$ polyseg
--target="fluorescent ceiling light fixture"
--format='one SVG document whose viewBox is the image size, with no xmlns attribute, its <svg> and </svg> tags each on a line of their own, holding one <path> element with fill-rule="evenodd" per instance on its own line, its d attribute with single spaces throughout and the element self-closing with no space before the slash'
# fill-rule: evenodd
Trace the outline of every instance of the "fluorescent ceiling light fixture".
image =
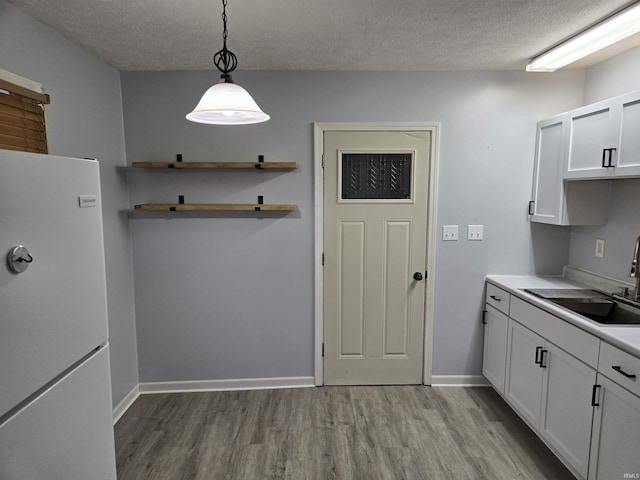
<svg viewBox="0 0 640 480">
<path fill-rule="evenodd" d="M 526 67 L 526 71 L 539 72 L 552 72 L 624 39 L 640 31 L 640 2 L 610 17 L 531 60 Z"/>
<path fill-rule="evenodd" d="M 193 111 L 186 115 L 187 120 L 200 123 L 223 125 L 232 125 L 251 124 L 264 122 L 270 119 L 269 115 L 264 113 L 246 90 L 233 82 L 230 74 L 234 71 L 237 65 L 237 56 L 227 48 L 226 42 L 228 34 L 226 10 L 227 0 L 222 0 L 223 8 L 222 18 L 224 26 L 223 37 L 223 49 L 217 52 L 213 57 L 214 63 L 218 69 L 222 73 L 220 82 L 209 88 L 204 94 Z"/>
</svg>

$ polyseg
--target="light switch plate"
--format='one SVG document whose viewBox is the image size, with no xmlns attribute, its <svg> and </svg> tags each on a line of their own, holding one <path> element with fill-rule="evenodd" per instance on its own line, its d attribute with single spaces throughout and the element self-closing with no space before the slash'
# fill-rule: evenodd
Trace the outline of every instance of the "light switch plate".
<svg viewBox="0 0 640 480">
<path fill-rule="evenodd" d="M 467 240 L 474 241 L 479 241 L 483 240 L 483 225 L 468 225 L 468 233 Z"/>
<path fill-rule="evenodd" d="M 443 225 L 443 241 L 457 241 L 458 239 L 458 225 Z"/>
<path fill-rule="evenodd" d="M 603 239 L 597 239 L 596 242 L 595 256 L 598 258 L 603 258 L 604 254 L 604 250 L 605 240 Z"/>
</svg>

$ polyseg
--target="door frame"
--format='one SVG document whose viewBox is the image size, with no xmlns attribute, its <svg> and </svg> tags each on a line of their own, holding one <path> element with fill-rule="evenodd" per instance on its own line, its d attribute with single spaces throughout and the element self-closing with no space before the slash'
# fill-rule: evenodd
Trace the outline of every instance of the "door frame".
<svg viewBox="0 0 640 480">
<path fill-rule="evenodd" d="M 315 284 L 314 303 L 314 382 L 317 387 L 323 385 L 323 336 L 324 322 L 323 299 L 323 273 L 322 256 L 324 249 L 323 235 L 324 221 L 323 157 L 324 151 L 324 131 L 431 131 L 430 160 L 428 184 L 429 192 L 428 198 L 427 241 L 427 283 L 425 299 L 425 317 L 423 361 L 423 385 L 431 385 L 432 377 L 433 326 L 434 312 L 435 284 L 434 278 L 437 237 L 437 193 L 439 161 L 440 122 L 419 123 L 409 122 L 375 123 L 358 122 L 354 123 L 331 123 L 314 123 L 314 212 L 315 216 L 314 235 L 314 280 Z"/>
</svg>

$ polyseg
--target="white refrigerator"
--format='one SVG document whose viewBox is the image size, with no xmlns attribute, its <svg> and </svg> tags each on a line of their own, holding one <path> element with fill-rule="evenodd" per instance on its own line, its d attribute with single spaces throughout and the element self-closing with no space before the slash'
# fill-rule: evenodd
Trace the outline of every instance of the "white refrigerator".
<svg viewBox="0 0 640 480">
<path fill-rule="evenodd" d="M 0 150 L 0 309 L 0 480 L 104 480 L 116 478 L 110 382 L 104 251 L 98 161 Z"/>
</svg>

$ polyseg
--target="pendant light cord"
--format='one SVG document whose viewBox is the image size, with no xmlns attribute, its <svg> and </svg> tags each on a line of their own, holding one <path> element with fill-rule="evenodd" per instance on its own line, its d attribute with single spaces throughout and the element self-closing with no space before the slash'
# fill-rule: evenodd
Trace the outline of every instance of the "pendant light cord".
<svg viewBox="0 0 640 480">
<path fill-rule="evenodd" d="M 222 14 L 223 26 L 223 50 L 226 50 L 226 43 L 228 35 L 227 24 L 226 5 L 227 7 L 228 0 L 222 0 L 223 10 Z"/>
<path fill-rule="evenodd" d="M 225 83 L 233 83 L 231 77 L 230 73 L 236 69 L 237 65 L 237 58 L 234 53 L 227 49 L 227 39 L 228 35 L 227 24 L 227 17 L 226 12 L 227 0 L 222 0 L 223 10 L 222 14 L 223 26 L 223 47 L 221 51 L 216 52 L 213 58 L 214 63 L 218 69 L 222 73 L 221 77 Z"/>
</svg>

